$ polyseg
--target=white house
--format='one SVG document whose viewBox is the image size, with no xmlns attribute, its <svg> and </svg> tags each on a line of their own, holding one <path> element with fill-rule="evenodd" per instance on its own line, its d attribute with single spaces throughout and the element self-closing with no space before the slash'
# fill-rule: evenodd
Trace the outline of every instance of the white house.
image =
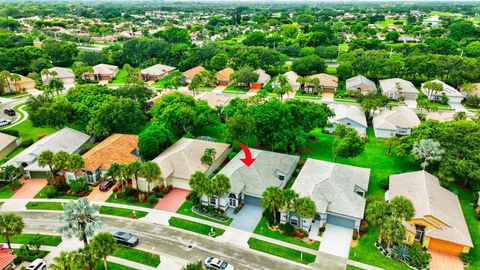
<svg viewBox="0 0 480 270">
<path fill-rule="evenodd" d="M 297 91 L 300 89 L 301 85 L 301 84 L 297 82 L 299 75 L 293 71 L 289 71 L 284 74 L 287 77 L 288 81 L 292 88 L 292 91 Z M 275 80 L 271 85 L 275 87 L 280 85 L 279 84 L 277 80 Z"/>
<path fill-rule="evenodd" d="M 413 110 L 405 106 L 397 106 L 399 107 L 394 107 L 390 110 L 383 110 L 378 114 L 374 115 L 373 120 L 373 126 L 376 138 L 387 138 L 398 135 L 407 135 L 411 133 L 412 129 L 420 125 L 420 120 L 416 114 Z"/>
<path fill-rule="evenodd" d="M 364 76 L 360 75 L 353 77 L 346 80 L 346 90 L 353 91 L 358 91 L 362 93 L 364 95 L 371 93 L 375 94 L 377 90 L 375 83 Z"/>
<path fill-rule="evenodd" d="M 42 81 L 44 84 L 48 84 L 50 80 L 54 78 L 59 79 L 63 82 L 64 88 L 65 89 L 67 90 L 74 87 L 75 85 L 75 76 L 72 70 L 73 69 L 68 68 L 58 67 L 52 67 L 47 70 L 51 73 L 56 73 L 53 75 L 42 75 Z"/>
<path fill-rule="evenodd" d="M 314 234 L 318 234 L 318 229 L 327 223 L 339 226 L 358 230 L 362 219 L 363 219 L 366 201 L 365 196 L 368 188 L 370 173 L 370 169 L 318 160 L 308 158 L 303 166 L 292 187 L 301 197 L 310 197 L 315 203 L 317 209 L 317 213 L 314 218 L 302 218 L 292 211 L 288 212 L 282 211 L 280 220 L 282 224 L 288 222 L 294 226 Z"/>
<path fill-rule="evenodd" d="M 422 92 L 431 100 L 438 101 L 442 100 L 442 97 L 445 96 L 448 98 L 448 102 L 451 103 L 461 103 L 464 97 L 464 95 L 462 94 L 457 90 L 453 87 L 437 79 L 436 80 L 432 80 L 431 82 L 438 83 L 442 84 L 444 90 L 440 91 L 433 91 L 425 87 L 425 83 L 422 84 L 421 87 Z"/>
<path fill-rule="evenodd" d="M 395 99 L 404 98 L 405 102 L 409 108 L 416 108 L 417 103 L 416 102 L 419 93 L 415 86 L 409 81 L 403 79 L 397 78 L 393 78 L 389 79 L 380 80 L 379 82 L 382 94 L 387 97 Z"/>
<path fill-rule="evenodd" d="M 329 122 L 331 123 L 331 127 L 326 128 L 326 130 L 332 133 L 334 132 L 337 125 L 340 124 L 356 129 L 360 135 L 366 135 L 366 130 L 368 126 L 365 114 L 359 106 L 352 105 L 334 104 L 329 104 L 330 109 L 331 108 L 335 115 L 329 118 Z"/>
</svg>

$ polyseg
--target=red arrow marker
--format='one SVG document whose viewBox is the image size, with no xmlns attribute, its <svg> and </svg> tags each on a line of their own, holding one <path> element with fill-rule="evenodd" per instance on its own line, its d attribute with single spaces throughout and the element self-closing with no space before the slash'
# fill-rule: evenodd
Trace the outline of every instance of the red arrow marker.
<svg viewBox="0 0 480 270">
<path fill-rule="evenodd" d="M 251 152 L 249 148 L 246 146 L 240 143 L 237 143 L 242 149 L 243 150 L 245 154 L 245 158 L 239 160 L 241 160 L 248 168 L 255 160 L 255 158 L 252 158 Z"/>
</svg>

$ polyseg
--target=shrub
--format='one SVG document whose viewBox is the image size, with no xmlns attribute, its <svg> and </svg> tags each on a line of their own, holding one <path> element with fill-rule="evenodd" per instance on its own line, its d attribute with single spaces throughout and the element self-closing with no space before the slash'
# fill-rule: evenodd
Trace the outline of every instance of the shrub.
<svg viewBox="0 0 480 270">
<path fill-rule="evenodd" d="M 365 232 L 367 231 L 368 227 L 368 222 L 366 220 L 362 220 L 360 224 L 360 231 Z"/>
<path fill-rule="evenodd" d="M 138 194 L 138 199 L 141 203 L 142 202 L 145 200 L 145 194 L 141 193 L 142 194 Z"/>
<path fill-rule="evenodd" d="M 86 182 L 86 179 L 82 177 L 83 178 L 79 178 L 76 180 L 70 181 L 69 185 L 72 192 L 77 195 L 88 192 L 89 188 Z"/>
<path fill-rule="evenodd" d="M 228 159 L 231 160 L 237 155 L 237 152 L 233 151 L 228 155 Z"/>
<path fill-rule="evenodd" d="M 53 198 L 57 196 L 58 195 L 58 191 L 56 187 L 52 185 L 47 185 L 47 186 L 43 188 L 42 193 L 48 198 Z"/>
<path fill-rule="evenodd" d="M 274 223 L 274 218 L 273 213 L 267 210 L 266 209 L 263 213 L 263 216 L 266 220 L 268 225 L 272 226 Z"/>
<path fill-rule="evenodd" d="M 281 229 L 284 235 L 289 236 L 293 236 L 294 234 L 294 228 L 292 224 L 288 223 L 289 222 L 285 223 L 280 225 L 280 229 Z"/>
<path fill-rule="evenodd" d="M 34 140 L 32 139 L 25 139 L 27 140 L 23 140 L 21 144 L 21 147 L 26 148 L 30 146 L 34 143 Z"/>
<path fill-rule="evenodd" d="M 158 199 L 155 195 L 149 195 L 147 199 L 148 203 L 153 204 L 158 203 L 159 200 Z"/>
<path fill-rule="evenodd" d="M 0 132 L 17 137 L 19 136 L 19 132 L 20 131 L 16 130 L 6 129 L 8 130 L 3 130 Z"/>
<path fill-rule="evenodd" d="M 415 267 L 418 268 L 423 268 L 423 267 L 428 265 L 430 261 L 431 257 L 431 255 L 427 252 L 424 249 L 419 243 L 415 243 L 409 247 L 410 261 L 410 265 Z"/>
<path fill-rule="evenodd" d="M 468 253 L 461 253 L 460 255 L 460 259 L 467 265 L 471 263 L 473 259 L 472 255 Z"/>
<path fill-rule="evenodd" d="M 125 198 L 128 198 L 136 195 L 137 191 L 134 189 L 130 187 L 125 187 L 123 191 L 123 194 Z"/>
<path fill-rule="evenodd" d="M 402 244 L 400 245 L 394 246 L 392 249 L 392 254 L 395 259 L 399 261 L 409 263 L 410 259 L 409 248 L 407 245 Z"/>
<path fill-rule="evenodd" d="M 352 234 L 352 238 L 353 240 L 357 240 L 358 238 L 358 230 L 356 229 L 354 229 Z"/>
</svg>

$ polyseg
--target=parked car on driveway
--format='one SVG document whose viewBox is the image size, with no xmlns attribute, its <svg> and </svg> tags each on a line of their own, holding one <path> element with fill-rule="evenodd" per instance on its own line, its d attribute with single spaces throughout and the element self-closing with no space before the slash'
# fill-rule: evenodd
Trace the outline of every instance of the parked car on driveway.
<svg viewBox="0 0 480 270">
<path fill-rule="evenodd" d="M 13 109 L 9 108 L 5 108 L 7 109 L 4 109 L 4 113 L 10 116 L 15 116 L 16 114 L 16 113 Z"/>
<path fill-rule="evenodd" d="M 131 247 L 138 245 L 139 241 L 138 237 L 129 233 L 121 231 L 116 231 L 113 235 L 118 244 Z"/>
<path fill-rule="evenodd" d="M 4 119 L 0 119 L 0 127 L 3 126 L 5 126 L 10 124 L 13 122 L 10 120 Z"/>
<path fill-rule="evenodd" d="M 216 258 L 212 257 L 208 257 L 205 261 L 205 265 L 208 269 L 215 270 L 234 270 L 234 267 L 226 261 Z"/>
<path fill-rule="evenodd" d="M 45 270 L 47 268 L 47 264 L 45 260 L 41 259 L 35 259 L 27 268 L 27 270 Z"/>
<path fill-rule="evenodd" d="M 115 182 L 111 180 L 105 180 L 101 182 L 99 186 L 99 190 L 102 191 L 106 192 L 107 191 L 112 187 L 114 186 Z"/>
</svg>

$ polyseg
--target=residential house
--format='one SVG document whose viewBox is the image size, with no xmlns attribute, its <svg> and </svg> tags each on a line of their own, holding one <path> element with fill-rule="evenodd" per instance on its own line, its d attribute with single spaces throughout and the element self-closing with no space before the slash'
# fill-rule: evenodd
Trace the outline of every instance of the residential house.
<svg viewBox="0 0 480 270">
<path fill-rule="evenodd" d="M 323 89 L 325 93 L 334 93 L 337 91 L 338 85 L 338 78 L 335 76 L 324 73 L 319 73 L 321 74 L 315 74 L 308 77 L 313 78 L 318 78 L 320 82 L 320 83 L 319 87 Z"/>
<path fill-rule="evenodd" d="M 64 151 L 70 154 L 79 153 L 84 149 L 85 144 L 92 142 L 93 138 L 88 135 L 70 128 L 64 128 L 54 133 L 46 136 L 36 142 L 10 160 L 3 164 L 3 166 L 12 165 L 16 167 L 24 166 L 25 173 L 30 179 L 39 178 L 48 178 L 49 168 L 40 166 L 37 161 L 38 156 L 43 152 L 48 150 L 54 153 L 61 151 Z"/>
<path fill-rule="evenodd" d="M 217 173 L 226 175 L 230 180 L 231 184 L 231 188 L 229 193 L 219 198 L 214 196 L 210 197 L 203 196 L 201 200 L 203 205 L 214 205 L 225 211 L 230 207 L 234 208 L 238 206 L 242 203 L 260 206 L 260 202 L 263 193 L 269 186 L 275 186 L 283 189 L 295 170 L 299 160 L 299 156 L 290 155 L 279 153 L 255 149 L 250 148 L 251 154 L 255 160 L 250 166 L 246 166 L 241 159 L 245 158 L 245 153 L 241 151 L 226 165 Z"/>
<path fill-rule="evenodd" d="M 425 120 L 435 120 L 441 122 L 447 122 L 455 120 L 455 112 L 450 111 L 446 112 L 439 112 L 431 111 L 426 114 Z"/>
<path fill-rule="evenodd" d="M 223 86 L 227 86 L 231 84 L 232 80 L 231 81 L 231 76 L 234 72 L 234 70 L 232 68 L 228 67 L 224 69 L 217 72 L 215 76 L 216 76 L 217 85 Z"/>
<path fill-rule="evenodd" d="M 68 68 L 58 67 L 53 67 L 48 69 L 48 70 L 51 74 L 53 72 L 57 74 L 55 75 L 42 75 L 42 80 L 44 84 L 48 84 L 50 80 L 54 78 L 59 79 L 63 82 L 64 88 L 65 89 L 69 89 L 75 86 L 75 76 L 72 70 L 73 69 Z"/>
<path fill-rule="evenodd" d="M 419 92 L 411 82 L 403 79 L 397 78 L 392 78 L 390 79 L 379 80 L 381 91 L 383 95 L 393 99 L 397 99 L 404 98 L 405 102 L 408 106 L 415 109 L 417 105 L 416 101 L 418 97 Z"/>
<path fill-rule="evenodd" d="M 7 82 L 8 83 L 3 86 L 3 91 L 6 92 L 25 92 L 26 90 L 35 89 L 35 82 L 34 80 L 24 76 L 22 75 L 16 74 L 14 74 L 19 76 L 21 80 L 16 81 L 11 79 L 12 78 L 8 78 Z"/>
<path fill-rule="evenodd" d="M 82 156 L 85 162 L 84 168 L 81 170 L 81 174 L 87 179 L 87 183 L 94 184 L 98 182 L 105 174 L 111 166 L 113 164 L 128 164 L 139 159 L 139 155 L 137 146 L 138 142 L 138 135 L 122 134 L 113 134 L 107 138 L 85 153 Z M 74 173 L 67 173 L 66 175 L 67 181 L 76 179 Z"/>
<path fill-rule="evenodd" d="M 0 270 L 11 270 L 15 269 L 15 264 L 14 260 L 18 257 L 14 254 L 10 253 L 0 253 Z"/>
<path fill-rule="evenodd" d="M 437 101 L 441 101 L 444 95 L 448 98 L 448 102 L 451 103 L 455 103 L 459 104 L 463 100 L 464 96 L 457 90 L 453 87 L 447 84 L 442 81 L 435 79 L 437 80 L 432 80 L 431 82 L 442 84 L 444 90 L 440 91 L 433 91 L 429 89 L 425 88 L 425 83 L 422 84 L 421 87 L 422 92 L 431 100 Z"/>
<path fill-rule="evenodd" d="M 364 95 L 370 94 L 371 93 L 376 94 L 377 90 L 375 83 L 364 76 L 360 75 L 353 77 L 346 80 L 346 90 L 351 91 L 358 91 Z"/>
<path fill-rule="evenodd" d="M 110 81 L 114 79 L 119 71 L 119 70 L 118 66 L 106 64 L 100 64 L 93 66 L 93 80 L 102 81 Z"/>
<path fill-rule="evenodd" d="M 363 136 L 366 135 L 366 130 L 368 126 L 365 114 L 359 106 L 353 105 L 334 104 L 330 104 L 329 107 L 331 108 L 335 115 L 329 118 L 329 122 L 332 126 L 325 129 L 333 134 L 337 125 L 340 124 L 353 128 L 358 131 L 359 135 Z"/>
<path fill-rule="evenodd" d="M 378 114 L 374 115 L 373 120 L 373 126 L 376 138 L 387 138 L 398 135 L 407 135 L 411 133 L 412 129 L 420 125 L 420 120 L 416 114 L 413 110 L 405 106 L 398 106 L 393 108 L 390 110 L 383 110 Z"/>
<path fill-rule="evenodd" d="M 157 64 L 152 66 L 151 66 L 140 71 L 139 78 L 144 81 L 157 81 L 163 78 L 164 76 L 169 74 L 176 70 L 176 67 L 169 66 L 161 64 Z"/>
<path fill-rule="evenodd" d="M 270 81 L 271 77 L 270 75 L 266 73 L 263 69 L 258 69 L 254 71 L 254 72 L 259 75 L 259 76 L 256 82 L 250 84 L 250 88 L 255 89 L 260 89 L 262 88 Z"/>
<path fill-rule="evenodd" d="M 7 155 L 13 151 L 17 146 L 17 137 L 1 132 L 0 133 L 0 160 L 4 159 Z"/>
<path fill-rule="evenodd" d="M 437 177 L 425 171 L 411 172 L 393 175 L 389 176 L 389 189 L 386 195 L 387 201 L 396 197 L 403 196 L 412 201 L 415 210 L 414 217 L 410 220 L 403 223 L 407 232 L 406 243 L 410 244 L 418 242 L 428 249 L 457 256 L 461 253 L 467 253 L 473 245 L 458 197 L 457 195 L 441 186 Z"/>
<path fill-rule="evenodd" d="M 206 70 L 203 66 L 199 66 L 192 68 L 182 73 L 184 77 L 185 83 L 190 84 L 194 76 L 199 73 Z"/>
<path fill-rule="evenodd" d="M 422 22 L 422 26 L 426 26 L 430 27 L 435 28 L 439 27 L 441 23 L 440 16 L 436 15 L 434 15 L 430 17 L 423 20 Z"/>
<path fill-rule="evenodd" d="M 475 96 L 480 98 L 480 83 L 474 83 L 472 84 L 473 88 L 473 91 L 471 93 L 467 93 L 464 91 L 461 92 L 463 93 L 465 97 L 466 96 L 470 95 Z"/>
<path fill-rule="evenodd" d="M 291 86 L 293 92 L 295 92 L 299 90 L 301 86 L 302 85 L 298 82 L 297 81 L 299 77 L 298 74 L 293 71 L 289 71 L 284 74 L 287 77 L 288 81 L 288 82 Z M 277 80 L 276 80 L 271 84 L 273 85 L 271 86 L 278 87 L 280 86 Z"/>
<path fill-rule="evenodd" d="M 303 223 L 301 218 L 293 211 L 281 213 L 281 222 L 284 223 L 288 222 L 294 226 L 304 230 L 313 233 L 318 234 L 318 229 L 328 223 L 339 226 L 358 230 L 362 219 L 363 219 L 366 202 L 365 197 L 368 188 L 370 173 L 370 169 L 324 161 L 308 158 L 303 166 L 292 187 L 301 197 L 310 197 L 315 203 L 317 209 L 317 213 L 314 218 L 303 218 Z"/>
<path fill-rule="evenodd" d="M 231 99 L 232 98 L 221 94 L 217 94 L 212 92 L 204 92 L 194 97 L 197 99 L 206 101 L 210 107 L 215 109 L 216 108 L 220 106 L 227 106 L 230 101 Z"/>
<path fill-rule="evenodd" d="M 191 190 L 189 183 L 190 178 L 193 173 L 200 171 L 209 174 L 213 173 L 224 161 L 228 156 L 231 151 L 230 145 L 225 143 L 221 143 L 210 141 L 186 138 L 182 138 L 167 149 L 153 160 L 155 162 L 159 165 L 162 173 L 162 180 L 150 184 L 150 188 L 163 185 L 167 186 L 171 185 L 176 188 Z M 216 154 L 212 165 L 202 164 L 201 159 L 206 149 L 211 148 L 215 149 Z M 146 191 L 148 188 L 146 180 L 140 179 L 138 189 Z"/>
</svg>

